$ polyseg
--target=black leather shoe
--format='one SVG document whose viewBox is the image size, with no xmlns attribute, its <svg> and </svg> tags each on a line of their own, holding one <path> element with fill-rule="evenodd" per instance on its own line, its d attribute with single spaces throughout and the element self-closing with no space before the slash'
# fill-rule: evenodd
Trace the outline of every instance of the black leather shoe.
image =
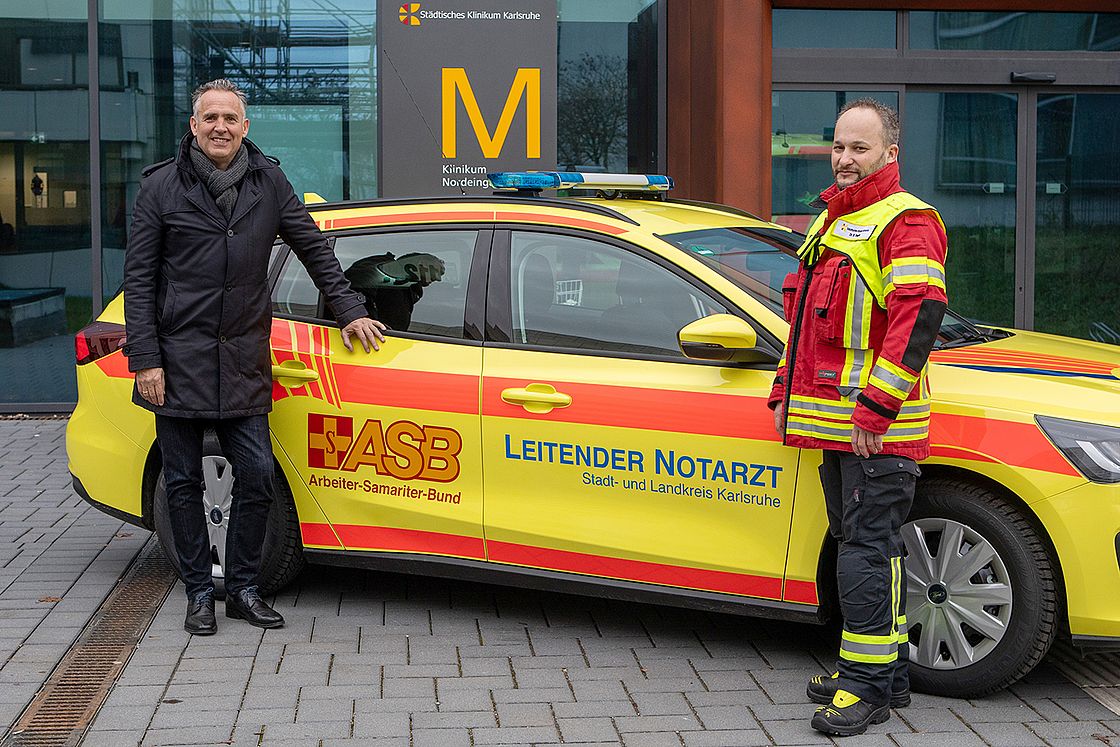
<svg viewBox="0 0 1120 747">
<path fill-rule="evenodd" d="M 197 593 L 193 598 L 187 598 L 187 610 L 184 625 L 184 629 L 193 635 L 205 636 L 215 634 L 217 630 L 213 590 Z"/>
<path fill-rule="evenodd" d="M 806 691 L 807 696 L 811 702 L 819 704 L 830 704 L 839 687 L 838 672 L 830 676 L 816 675 L 809 680 Z M 911 697 L 908 689 L 897 692 L 892 692 L 889 704 L 891 708 L 903 708 L 911 705 Z"/>
<path fill-rule="evenodd" d="M 283 627 L 284 622 L 283 617 L 263 601 L 255 587 L 248 587 L 231 594 L 227 592 L 225 603 L 226 614 L 227 618 L 242 619 L 254 626 L 267 629 Z"/>
<path fill-rule="evenodd" d="M 890 707 L 886 705 L 874 705 L 843 689 L 838 689 L 831 704 L 818 707 L 811 721 L 812 728 L 823 733 L 838 736 L 850 736 L 864 734 L 870 725 L 884 723 L 890 718 Z"/>
</svg>

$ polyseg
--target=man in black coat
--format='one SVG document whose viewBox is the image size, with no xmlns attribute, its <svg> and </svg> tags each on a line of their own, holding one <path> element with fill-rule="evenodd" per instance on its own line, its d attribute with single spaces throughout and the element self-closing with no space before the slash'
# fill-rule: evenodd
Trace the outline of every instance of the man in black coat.
<svg viewBox="0 0 1120 747">
<path fill-rule="evenodd" d="M 201 85 L 192 96 L 191 133 L 183 137 L 176 157 L 145 169 L 136 202 L 125 264 L 126 355 L 136 378 L 133 402 L 154 412 L 175 543 L 188 598 L 185 630 L 201 636 L 216 633 L 210 550 L 202 499 L 202 454 L 204 430 L 214 428 L 235 480 L 225 551 L 226 615 L 266 629 L 283 625 L 283 617 L 262 601 L 255 585 L 272 494 L 273 465 L 267 415 L 271 408 L 271 305 L 267 279 L 270 252 L 278 235 L 292 248 L 330 304 L 348 351 L 355 336 L 367 352 L 378 349 L 384 325 L 369 318 L 360 295 L 352 291 L 335 256 L 278 165 L 244 137 L 248 130 L 244 94 L 230 80 L 220 79 Z"/>
</svg>

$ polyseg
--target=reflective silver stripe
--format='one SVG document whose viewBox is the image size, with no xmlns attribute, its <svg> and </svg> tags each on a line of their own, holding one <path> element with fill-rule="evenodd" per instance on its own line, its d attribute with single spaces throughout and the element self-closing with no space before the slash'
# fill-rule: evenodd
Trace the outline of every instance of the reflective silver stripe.
<svg viewBox="0 0 1120 747">
<path fill-rule="evenodd" d="M 855 407 L 854 403 L 846 405 L 842 403 L 832 404 L 826 404 L 812 401 L 808 401 L 793 395 L 790 399 L 790 405 L 791 409 L 796 408 L 815 412 L 842 415 L 851 415 L 854 411 Z"/>
<path fill-rule="evenodd" d="M 930 277 L 929 273 L 923 268 L 910 267 L 908 268 L 901 268 L 896 272 L 893 268 L 888 274 L 888 281 L 887 285 L 899 285 L 925 283 L 929 281 Z"/>
<path fill-rule="evenodd" d="M 900 410 L 900 416 L 904 415 L 913 417 L 914 416 L 929 415 L 931 411 L 930 403 L 926 402 L 927 403 L 904 403 Z"/>
<path fill-rule="evenodd" d="M 861 643 L 857 643 L 847 640 L 841 640 L 841 650 L 853 653 L 872 655 L 888 655 L 897 651 L 897 642 L 879 644 Z"/>
<path fill-rule="evenodd" d="M 850 334 L 845 343 L 846 347 L 855 349 L 866 348 L 869 343 L 864 338 L 864 310 L 868 303 L 869 290 L 857 272 L 852 272 L 852 295 L 846 312 L 849 316 L 850 322 Z"/>
<path fill-rule="evenodd" d="M 945 272 L 940 268 L 935 266 L 931 261 L 924 265 L 904 265 L 897 268 L 892 265 L 884 274 L 884 287 L 888 288 L 898 285 L 926 283 L 932 283 L 941 287 L 945 286 Z"/>
<path fill-rule="evenodd" d="M 831 403 L 825 403 L 804 399 L 795 395 L 790 397 L 790 415 L 795 416 L 801 414 L 805 417 L 812 417 L 816 415 L 827 418 L 829 416 L 850 416 L 855 412 L 856 402 L 846 403 L 841 402 Z M 931 409 L 928 403 L 920 404 L 906 404 L 901 408 L 899 418 L 906 416 L 907 421 L 922 420 L 928 418 Z M 889 433 L 906 433 L 905 427 L 916 429 L 912 432 L 919 432 L 926 429 L 926 425 L 915 425 L 908 421 L 904 427 L 899 421 L 895 421 L 896 424 L 891 426 Z M 853 400 L 858 393 L 854 392 Z"/>
<path fill-rule="evenodd" d="M 885 435 L 890 436 L 921 435 L 928 433 L 928 423 L 924 423 L 919 426 L 900 427 L 890 426 Z"/>
<path fill-rule="evenodd" d="M 908 393 L 912 387 L 914 382 L 906 379 L 892 372 L 882 365 L 877 363 L 873 369 L 871 375 L 873 378 L 877 378 L 898 390 L 904 393 Z"/>
<path fill-rule="evenodd" d="M 841 385 L 858 388 L 862 388 L 865 382 L 862 379 L 863 372 L 867 365 L 871 351 L 866 349 L 855 349 L 849 348 L 846 353 L 850 352 L 852 360 L 850 369 L 845 366 L 847 375 L 842 379 Z"/>
<path fill-rule="evenodd" d="M 808 422 L 796 417 L 791 414 L 788 419 L 788 429 L 806 431 L 812 434 L 838 436 L 845 438 L 851 437 L 852 429 L 851 424 L 831 426 L 817 422 Z"/>
</svg>

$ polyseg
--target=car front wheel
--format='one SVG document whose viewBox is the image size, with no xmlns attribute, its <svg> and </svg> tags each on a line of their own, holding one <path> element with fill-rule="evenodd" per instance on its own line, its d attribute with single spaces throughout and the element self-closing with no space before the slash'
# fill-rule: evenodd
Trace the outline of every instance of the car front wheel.
<svg viewBox="0 0 1120 747">
<path fill-rule="evenodd" d="M 257 584 L 262 595 L 273 593 L 292 581 L 304 567 L 298 518 L 290 491 L 283 475 L 277 472 L 273 480 L 273 500 L 268 517 Z M 216 439 L 208 437 L 204 444 L 202 510 L 205 518 L 212 563 L 212 575 L 217 595 L 224 596 L 224 571 L 227 533 L 232 502 L 234 480 L 230 463 L 222 454 Z M 166 555 L 178 575 L 182 577 L 178 554 L 175 549 L 163 472 L 161 468 L 156 484 L 152 505 L 156 533 Z"/>
<path fill-rule="evenodd" d="M 919 481 L 913 511 L 902 532 L 906 550 L 907 610 L 911 683 L 915 690 L 961 697 L 981 696 L 1009 686 L 1029 672 L 1047 652 L 1056 633 L 1057 585 L 1054 566 L 1036 530 L 1008 500 L 988 489 L 957 479 L 932 478 Z"/>
</svg>

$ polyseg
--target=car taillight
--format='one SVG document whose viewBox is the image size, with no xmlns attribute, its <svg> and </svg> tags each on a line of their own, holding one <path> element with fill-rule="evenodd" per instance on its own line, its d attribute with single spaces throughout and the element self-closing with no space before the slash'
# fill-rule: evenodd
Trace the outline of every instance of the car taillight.
<svg viewBox="0 0 1120 747">
<path fill-rule="evenodd" d="M 106 322 L 94 322 L 75 333 L 75 349 L 76 361 L 78 365 L 83 365 L 115 352 L 123 346 L 125 339 L 125 329 L 123 325 Z"/>
</svg>

